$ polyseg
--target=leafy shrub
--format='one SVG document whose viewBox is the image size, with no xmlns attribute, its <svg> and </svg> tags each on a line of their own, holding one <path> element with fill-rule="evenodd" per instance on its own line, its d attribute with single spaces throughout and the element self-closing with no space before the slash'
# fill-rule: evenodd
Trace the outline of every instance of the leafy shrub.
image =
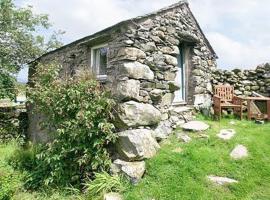
<svg viewBox="0 0 270 200">
<path fill-rule="evenodd" d="M 111 192 L 123 192 L 125 189 L 125 181 L 120 176 L 114 175 L 112 176 L 105 172 L 101 172 L 103 173 L 96 173 L 95 175 L 95 179 L 85 184 L 87 189 L 86 192 L 87 195 L 87 199 L 92 200 L 103 199 L 103 195 L 106 193 Z"/>
<path fill-rule="evenodd" d="M 16 94 L 15 83 L 15 78 L 9 74 L 1 71 L 0 69 L 0 99 L 5 98 L 7 98 L 14 99 Z"/>
<path fill-rule="evenodd" d="M 114 125 L 109 121 L 114 102 L 110 97 L 109 93 L 102 89 L 99 83 L 93 78 L 89 72 L 84 72 L 75 77 L 68 77 L 60 78 L 61 66 L 54 64 L 48 65 L 38 65 L 36 73 L 31 80 L 33 87 L 28 90 L 30 103 L 34 104 L 34 112 L 41 113 L 46 116 L 42 124 L 44 128 L 50 132 L 52 139 L 37 156 L 37 165 L 28 180 L 28 186 L 32 187 L 38 187 L 41 185 L 50 185 L 65 186 L 69 185 L 78 186 L 87 179 L 93 177 L 94 172 L 108 170 L 110 163 L 109 154 L 107 148 L 116 140 L 116 136 L 113 132 Z"/>
</svg>

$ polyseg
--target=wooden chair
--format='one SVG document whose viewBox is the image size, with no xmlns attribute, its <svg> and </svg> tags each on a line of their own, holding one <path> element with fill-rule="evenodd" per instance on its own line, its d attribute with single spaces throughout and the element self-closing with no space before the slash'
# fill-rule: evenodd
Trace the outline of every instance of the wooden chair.
<svg viewBox="0 0 270 200">
<path fill-rule="evenodd" d="M 220 119 L 221 117 L 222 109 L 225 108 L 232 108 L 234 112 L 234 114 L 239 116 L 242 121 L 243 113 L 243 99 L 234 95 L 234 90 L 233 86 L 221 85 L 217 85 L 219 86 L 215 86 L 214 91 L 213 104 L 214 102 L 214 114 L 216 118 Z"/>
</svg>

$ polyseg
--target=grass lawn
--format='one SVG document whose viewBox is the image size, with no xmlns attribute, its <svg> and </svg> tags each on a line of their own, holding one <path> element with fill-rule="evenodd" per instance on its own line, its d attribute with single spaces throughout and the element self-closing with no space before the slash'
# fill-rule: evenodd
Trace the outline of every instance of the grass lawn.
<svg viewBox="0 0 270 200">
<path fill-rule="evenodd" d="M 224 119 L 220 122 L 206 121 L 211 127 L 206 133 L 211 137 L 208 139 L 195 139 L 196 133 L 188 133 L 194 138 L 188 145 L 178 141 L 174 135 L 168 141 L 164 143 L 158 155 L 147 161 L 147 171 L 143 180 L 135 187 L 131 186 L 124 195 L 126 200 L 183 200 L 187 199 L 192 200 L 225 200 L 229 199 L 256 200 L 270 200 L 270 124 L 258 125 L 253 122 L 235 120 L 235 125 L 231 125 L 229 119 Z M 208 175 L 224 176 L 238 180 L 239 183 L 228 186 L 217 186 L 208 181 L 206 177 Z M 248 148 L 249 156 L 245 159 L 236 161 L 231 159 L 229 155 L 232 150 L 238 144 L 243 144 Z M 236 135 L 229 141 L 223 141 L 215 136 L 222 128 L 232 128 L 236 130 Z M 179 150 L 179 146 L 183 151 L 179 153 L 174 152 L 175 148 Z"/>
</svg>

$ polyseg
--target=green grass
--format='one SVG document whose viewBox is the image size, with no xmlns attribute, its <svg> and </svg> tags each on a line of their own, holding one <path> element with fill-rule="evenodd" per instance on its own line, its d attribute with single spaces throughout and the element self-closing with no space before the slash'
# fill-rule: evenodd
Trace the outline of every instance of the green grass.
<svg viewBox="0 0 270 200">
<path fill-rule="evenodd" d="M 244 200 L 266 200 L 270 199 L 270 124 L 261 125 L 257 125 L 253 122 L 234 120 L 236 125 L 229 125 L 230 119 L 224 119 L 220 122 L 206 121 L 212 128 L 206 132 L 210 137 L 209 139 L 193 139 L 190 143 L 186 144 L 179 142 L 174 135 L 163 144 L 161 149 L 157 156 L 147 161 L 147 171 L 143 180 L 136 186 L 131 186 L 124 195 L 126 200 L 188 200 L 227 200 L 231 199 Z M 224 176 L 238 180 L 240 183 L 227 186 L 217 186 L 209 182 L 205 176 L 210 175 Z M 249 157 L 243 160 L 234 161 L 229 156 L 231 150 L 238 144 L 243 144 L 249 149 Z M 237 134 L 229 141 L 224 141 L 217 138 L 216 135 L 222 128 L 232 128 L 236 130 Z M 183 151 L 176 154 L 173 150 L 180 147 Z M 195 137 L 197 133 L 189 133 L 190 136 Z"/>
<path fill-rule="evenodd" d="M 253 122 L 234 120 L 236 125 L 229 125 L 230 119 L 224 119 L 220 122 L 206 121 L 211 127 L 206 133 L 211 137 L 208 139 L 203 139 L 195 138 L 197 133 L 188 133 L 193 139 L 190 143 L 186 144 L 179 142 L 174 135 L 163 143 L 158 155 L 147 161 L 147 170 L 145 176 L 139 184 L 135 186 L 130 185 L 125 193 L 123 194 L 126 200 L 210 200 L 229 200 L 233 199 L 242 200 L 266 200 L 270 199 L 270 124 L 261 125 L 257 125 Z M 57 189 L 33 192 L 23 190 L 23 184 L 24 172 L 13 169 L 8 162 L 16 150 L 21 150 L 21 147 L 15 142 L 11 142 L 7 144 L 0 144 L 0 176 L 13 174 L 8 180 L 6 186 L 11 195 L 11 199 L 18 200 L 45 200 L 84 199 L 86 195 L 73 192 L 69 193 L 65 190 L 61 189 Z M 211 175 L 224 176 L 238 180 L 240 183 L 227 186 L 217 186 L 209 182 L 206 178 L 207 175 Z M 229 156 L 231 150 L 238 144 L 243 144 L 249 149 L 249 157 L 243 160 L 234 161 Z M 237 134 L 229 141 L 224 141 L 217 138 L 216 135 L 222 128 L 232 128 L 236 130 Z M 177 153 L 173 150 L 181 148 L 183 152 Z M 0 194 L 5 191 L 0 186 Z"/>
<path fill-rule="evenodd" d="M 0 200 L 10 200 L 8 199 L 17 200 L 71 200 L 82 199 L 82 196 L 74 191 L 63 190 L 55 189 L 49 189 L 45 191 L 38 191 L 33 192 L 25 190 L 23 186 L 24 182 L 25 172 L 20 171 L 13 168 L 9 163 L 10 157 L 11 159 L 17 150 L 22 151 L 21 147 L 20 147 L 16 141 L 13 141 L 6 144 L 0 144 Z"/>
</svg>

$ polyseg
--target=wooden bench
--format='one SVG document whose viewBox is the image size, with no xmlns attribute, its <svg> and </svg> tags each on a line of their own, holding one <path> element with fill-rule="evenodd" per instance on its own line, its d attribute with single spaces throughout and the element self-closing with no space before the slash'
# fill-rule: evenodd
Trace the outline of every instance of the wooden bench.
<svg viewBox="0 0 270 200">
<path fill-rule="evenodd" d="M 213 101 L 214 105 L 214 114 L 217 119 L 221 119 L 222 109 L 227 108 L 232 108 L 236 116 L 237 114 L 242 121 L 243 115 L 243 98 L 235 96 L 234 94 L 234 90 L 233 86 L 221 85 L 217 85 L 219 86 L 215 86 L 214 91 Z"/>
</svg>

